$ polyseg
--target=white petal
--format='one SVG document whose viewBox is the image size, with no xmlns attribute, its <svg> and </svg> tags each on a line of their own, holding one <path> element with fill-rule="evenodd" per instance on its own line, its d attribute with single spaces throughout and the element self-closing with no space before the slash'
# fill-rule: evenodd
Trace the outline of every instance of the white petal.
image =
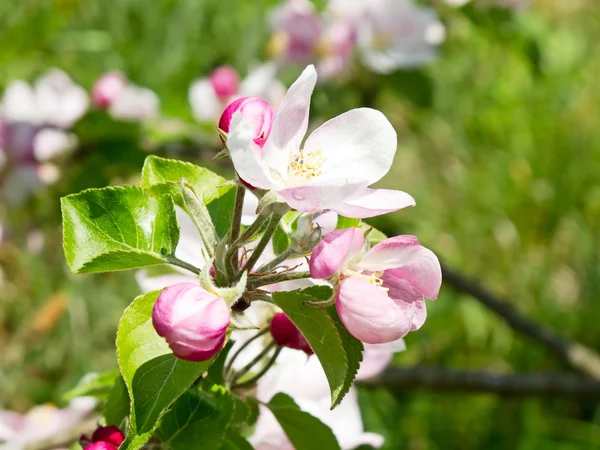
<svg viewBox="0 0 600 450">
<path fill-rule="evenodd" d="M 242 225 L 248 226 L 253 223 L 257 216 L 256 211 L 258 207 L 258 198 L 252 193 L 248 190 L 246 190 L 242 211 L 242 216 L 241 221 Z"/>
<path fill-rule="evenodd" d="M 109 108 L 111 115 L 119 120 L 136 122 L 139 121 L 145 121 L 153 119 L 158 115 L 159 105 L 160 104 L 158 96 L 152 90 L 134 85 L 130 84 L 121 90 Z"/>
<path fill-rule="evenodd" d="M 208 78 L 202 78 L 193 82 L 189 89 L 188 98 L 195 119 L 200 122 L 216 122 L 218 121 L 223 110 L 223 106 L 218 98 L 210 81 Z"/>
<path fill-rule="evenodd" d="M 384 214 L 398 210 L 406 207 L 415 205 L 414 199 L 408 194 L 402 191 L 397 190 L 375 189 L 363 189 L 360 193 L 345 201 L 337 205 L 329 207 L 330 209 L 338 213 L 347 217 L 358 218 L 366 218 Z"/>
<path fill-rule="evenodd" d="M 227 145 L 234 167 L 241 179 L 253 186 L 265 189 L 271 189 L 276 185 L 268 172 L 268 167 L 263 158 L 260 157 L 261 149 L 254 143 L 255 132 L 254 128 L 242 115 L 240 111 L 236 111 L 233 115 L 227 140 Z"/>
<path fill-rule="evenodd" d="M 45 162 L 64 155 L 74 150 L 77 144 L 77 137 L 73 134 L 59 129 L 43 128 L 35 136 L 33 143 L 34 157 L 41 162 Z"/>
<path fill-rule="evenodd" d="M 248 96 L 257 97 L 267 100 L 266 95 L 272 83 L 275 79 L 277 69 L 274 62 L 270 62 L 258 66 L 249 72 L 247 76 L 241 82 L 239 90 L 239 96 L 244 97 Z"/>
<path fill-rule="evenodd" d="M 290 161 L 290 154 L 300 149 L 301 144 L 307 130 L 309 117 L 310 99 L 316 83 L 317 75 L 314 66 L 309 65 L 289 89 L 275 116 L 275 120 L 269 137 L 263 149 L 264 159 L 268 166 L 284 177 L 287 172 L 287 168 Z"/>
<path fill-rule="evenodd" d="M 41 122 L 35 94 L 31 86 L 26 82 L 18 80 L 10 84 L 5 90 L 3 98 L 3 116 L 10 121 L 16 122 L 20 121 L 27 122 L 34 124 L 38 124 Z"/>
<path fill-rule="evenodd" d="M 308 138 L 304 147 L 306 152 L 315 152 L 320 151 L 325 160 L 320 169 L 322 175 L 315 178 L 321 184 L 331 180 L 348 179 L 363 182 L 367 185 L 379 180 L 388 172 L 392 164 L 397 145 L 397 136 L 395 130 L 385 116 L 379 111 L 368 108 L 359 108 L 347 112 L 328 121 L 312 133 Z"/>
</svg>

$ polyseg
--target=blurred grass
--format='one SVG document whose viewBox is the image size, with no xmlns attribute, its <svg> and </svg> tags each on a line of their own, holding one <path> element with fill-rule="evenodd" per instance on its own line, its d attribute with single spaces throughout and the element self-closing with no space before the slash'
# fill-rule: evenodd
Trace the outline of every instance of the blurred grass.
<svg viewBox="0 0 600 450">
<path fill-rule="evenodd" d="M 383 229 L 415 234 L 446 261 L 511 299 L 521 312 L 598 350 L 600 342 L 600 242 L 598 230 L 600 210 L 600 2 L 539 0 L 521 14 L 469 7 L 463 10 L 439 9 L 449 32 L 438 61 L 423 70 L 376 77 L 361 70 L 349 85 L 342 82 L 318 88 L 313 101 L 314 114 L 324 119 L 368 102 L 385 111 L 399 133 L 399 147 L 394 167 L 381 184 L 405 190 L 416 198 L 418 207 L 372 221 Z M 267 32 L 263 15 L 274 1 L 212 0 L 84 0 L 36 1 L 0 2 L 0 86 L 19 76 L 31 79 L 52 65 L 62 68 L 87 87 L 105 70 L 120 68 L 134 81 L 158 91 L 166 115 L 190 118 L 186 92 L 191 80 L 220 64 L 231 63 L 243 73 L 251 63 L 262 59 Z M 0 254 L 5 280 L 0 309 L 0 401 L 7 407 L 23 410 L 36 402 L 53 401 L 87 371 L 114 368 L 114 334 L 121 311 L 138 292 L 131 273 L 72 277 L 65 268 L 57 228 L 58 200 L 42 197 L 31 206 L 44 221 L 33 224 L 45 232 L 47 245 L 42 254 L 33 254 L 4 245 Z M 366 425 L 388 437 L 387 449 L 600 449 L 600 411 L 593 400 L 539 399 L 504 399 L 489 395 L 473 396 L 419 392 L 395 394 L 379 391 L 361 393 Z M 427 325 L 407 337 L 408 351 L 396 357 L 396 363 L 406 365 L 423 363 L 506 372 L 568 369 L 545 350 L 516 334 L 472 299 L 455 293 L 445 286 L 437 302 L 430 302 Z M 67 298 L 66 309 L 45 332 L 31 332 L 30 325 L 38 310 L 59 292 Z M 32 214 L 11 212 L 16 246 L 24 250 L 27 236 L 17 231 L 30 227 Z"/>
</svg>

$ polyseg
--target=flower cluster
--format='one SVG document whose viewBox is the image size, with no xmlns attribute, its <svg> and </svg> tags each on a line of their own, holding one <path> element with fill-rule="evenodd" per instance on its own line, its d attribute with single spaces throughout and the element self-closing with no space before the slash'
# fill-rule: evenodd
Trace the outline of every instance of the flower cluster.
<svg viewBox="0 0 600 450">
<path fill-rule="evenodd" d="M 273 34 L 270 45 L 271 54 L 283 63 L 315 63 L 323 80 L 345 73 L 351 66 L 355 49 L 364 65 L 375 72 L 388 73 L 398 69 L 420 66 L 430 61 L 435 57 L 437 45 L 444 41 L 445 31 L 433 10 L 414 4 L 412 0 L 330 0 L 326 12 L 318 13 L 310 0 L 289 0 L 274 10 L 269 21 Z"/>
</svg>

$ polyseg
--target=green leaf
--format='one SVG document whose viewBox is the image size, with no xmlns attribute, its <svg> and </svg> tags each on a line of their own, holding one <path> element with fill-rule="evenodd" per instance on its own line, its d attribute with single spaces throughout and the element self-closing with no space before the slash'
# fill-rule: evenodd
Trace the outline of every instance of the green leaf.
<svg viewBox="0 0 600 450">
<path fill-rule="evenodd" d="M 180 182 L 181 194 L 186 210 L 199 233 L 210 258 L 214 257 L 214 252 L 217 242 L 215 229 L 208 211 L 202 200 L 198 196 L 193 189 L 193 187 L 184 181 Z"/>
<path fill-rule="evenodd" d="M 107 425 L 115 425 L 121 427 L 123 424 L 130 411 L 130 403 L 128 391 L 122 376 L 119 375 L 113 385 L 104 409 L 104 417 Z"/>
<path fill-rule="evenodd" d="M 185 209 L 184 203 L 181 195 L 180 182 L 185 178 L 186 182 L 192 186 L 197 196 L 202 199 L 208 210 L 219 238 L 223 238 L 230 229 L 232 212 L 234 207 L 235 197 L 235 190 L 233 185 L 225 185 L 228 181 L 208 169 L 190 163 L 169 159 L 160 158 L 155 156 L 148 156 L 142 169 L 141 185 L 144 189 L 148 189 L 157 194 L 167 194 L 172 195 L 176 203 Z"/>
<path fill-rule="evenodd" d="M 97 398 L 102 401 L 107 399 L 116 380 L 120 375 L 119 370 L 112 370 L 101 374 L 91 373 L 83 377 L 74 388 L 63 395 L 62 399 L 64 402 L 68 402 L 74 398 L 82 396 L 92 396 Z"/>
<path fill-rule="evenodd" d="M 98 189 L 91 189 L 61 198 L 63 222 L 63 245 L 68 266 L 75 273 L 101 272 L 137 268 L 149 265 L 166 263 L 166 256 L 173 254 L 179 239 L 179 232 L 172 199 L 168 196 L 157 198 L 147 195 L 141 188 L 130 186 Z"/>
<path fill-rule="evenodd" d="M 120 450 L 135 450 L 141 448 L 151 436 L 162 414 L 211 364 L 212 360 L 198 363 L 181 360 L 174 356 L 166 343 L 155 331 L 152 324 L 152 309 L 160 291 L 154 291 L 137 297 L 126 310 L 120 321 L 117 334 L 117 355 L 120 368 L 131 399 L 130 426 L 126 441 L 121 445 Z"/>
<path fill-rule="evenodd" d="M 273 250 L 275 255 L 279 255 L 283 253 L 289 246 L 291 242 L 289 235 L 282 229 L 281 225 L 278 225 L 273 235 L 272 241 L 273 245 Z"/>
<path fill-rule="evenodd" d="M 233 398 L 223 386 L 214 385 L 209 392 L 195 390 L 191 390 L 182 395 L 175 403 L 169 412 L 165 414 L 160 423 L 157 433 L 162 443 L 174 450 L 185 450 L 195 448 L 218 449 L 223 441 L 235 408 Z"/>
<path fill-rule="evenodd" d="M 221 447 L 221 450 L 253 450 L 252 446 L 245 438 L 238 434 L 230 431 L 227 435 Z"/>
<path fill-rule="evenodd" d="M 332 450 L 341 449 L 332 430 L 318 419 L 308 413 L 301 410 L 291 397 L 282 393 L 277 393 L 266 406 L 269 408 L 285 432 L 290 441 L 296 450 Z"/>
<path fill-rule="evenodd" d="M 304 304 L 309 301 L 323 301 L 329 299 L 331 295 L 331 289 L 325 286 L 314 286 L 303 291 L 281 292 L 273 292 L 273 300 L 302 332 L 321 363 L 330 387 L 332 401 L 331 405 L 332 409 L 338 405 L 349 390 L 355 377 L 362 359 L 363 344 L 348 333 L 340 322 L 334 308 L 315 308 Z"/>
<path fill-rule="evenodd" d="M 356 228 L 359 227 L 360 221 L 360 219 L 350 218 L 340 215 L 338 215 L 338 219 L 336 227 L 336 229 Z"/>
</svg>

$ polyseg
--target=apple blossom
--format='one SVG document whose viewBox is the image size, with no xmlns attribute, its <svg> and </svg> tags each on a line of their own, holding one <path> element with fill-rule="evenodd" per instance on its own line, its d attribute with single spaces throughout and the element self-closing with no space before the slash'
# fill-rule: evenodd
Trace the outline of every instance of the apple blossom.
<svg viewBox="0 0 600 450">
<path fill-rule="evenodd" d="M 339 282 L 337 286 L 336 307 L 341 320 L 351 334 L 365 343 L 378 344 L 394 341 L 421 327 L 426 319 L 424 296 L 433 299 L 437 298 L 441 283 L 441 270 L 439 262 L 434 253 L 420 245 L 416 237 L 408 235 L 402 235 L 384 240 L 365 252 L 364 245 L 365 241 L 362 230 L 355 228 L 332 231 L 326 235 L 312 253 L 310 264 L 311 277 L 318 279 L 325 279 L 339 274 Z"/>
<path fill-rule="evenodd" d="M 401 191 L 378 189 L 369 189 L 368 185 L 381 179 L 391 167 L 396 148 L 397 138 L 393 127 L 381 112 L 367 108 L 354 109 L 327 122 L 312 133 L 302 145 L 303 138 L 307 130 L 310 99 L 317 77 L 314 66 L 308 66 L 288 91 L 284 100 L 277 111 L 271 132 L 262 150 L 254 142 L 254 128 L 239 111 L 234 113 L 227 139 L 227 145 L 236 170 L 241 178 L 251 185 L 259 188 L 273 190 L 293 208 L 302 212 L 316 212 L 332 210 L 345 216 L 359 218 L 371 217 L 414 205 L 414 198 Z"/>
<path fill-rule="evenodd" d="M 267 102 L 257 97 L 243 97 L 234 101 L 226 108 L 221 117 L 219 123 L 219 129 L 228 134 L 233 114 L 238 110 L 242 115 L 253 127 L 255 136 L 254 141 L 258 146 L 262 148 L 268 137 L 272 127 L 274 116 L 274 112 Z"/>
<path fill-rule="evenodd" d="M 409 68 L 418 66 L 428 63 L 436 57 L 436 47 L 445 39 L 445 30 L 434 10 L 412 4 L 412 0 L 371 0 L 366 2 L 362 17 L 358 25 L 357 44 L 364 64 L 373 71 L 381 73 L 388 73 L 401 68 Z"/>
<path fill-rule="evenodd" d="M 283 349 L 274 367 L 258 382 L 256 394 L 258 401 L 267 402 L 277 393 L 281 392 L 291 396 L 301 409 L 318 418 L 332 429 L 342 449 L 353 449 L 361 445 L 370 445 L 379 449 L 383 444 L 383 437 L 375 433 L 365 432 L 360 413 L 356 388 L 352 387 L 337 409 L 330 410 L 330 394 L 327 380 L 318 359 L 314 357 L 307 358 L 302 353 L 288 349 Z M 293 449 L 282 428 L 267 408 L 261 406 L 258 420 L 253 435 L 248 439 L 257 450 Z M 393 343 L 382 345 L 365 345 L 363 360 L 357 379 L 362 379 L 374 376 L 381 372 L 390 361 L 394 352 L 404 350 L 404 344 L 402 340 Z"/>
<path fill-rule="evenodd" d="M 155 119 L 159 113 L 160 101 L 156 93 L 149 89 L 129 83 L 115 96 L 108 109 L 111 116 L 122 121 L 139 122 L 149 121 Z"/>
<path fill-rule="evenodd" d="M 271 320 L 270 328 L 270 332 L 275 342 L 280 346 L 287 347 L 293 349 L 301 350 L 309 355 L 314 353 L 305 338 L 300 331 L 284 313 L 276 313 Z"/>
<path fill-rule="evenodd" d="M 225 300 L 205 290 L 195 283 L 185 282 L 170 286 L 162 290 L 153 308 L 152 317 L 154 328 L 160 336 L 164 337 L 175 355 L 180 358 L 191 361 L 204 361 L 209 359 L 221 350 L 226 338 L 226 332 L 230 322 L 230 312 Z"/>
<path fill-rule="evenodd" d="M 84 448 L 84 450 L 117 450 L 118 448 L 119 447 L 111 443 L 103 441 L 99 441 L 88 444 Z"/>
<path fill-rule="evenodd" d="M 85 448 L 103 448 L 101 447 L 91 447 L 90 444 L 102 442 L 115 447 L 116 448 L 124 442 L 125 436 L 121 430 L 116 426 L 110 425 L 108 426 L 99 426 L 92 434 L 91 438 L 85 435 L 81 436 L 80 443 Z"/>
<path fill-rule="evenodd" d="M 234 69 L 224 67 L 216 69 L 209 76 L 195 80 L 190 87 L 188 97 L 195 119 L 200 122 L 218 122 L 227 105 L 242 97 L 257 97 L 263 99 L 273 108 L 277 108 L 285 93 L 285 87 L 276 77 L 276 67 L 274 63 L 265 63 L 251 70 L 240 83 L 234 82 Z"/>
<path fill-rule="evenodd" d="M 116 71 L 112 71 L 101 76 L 95 83 L 92 89 L 92 100 L 95 106 L 99 108 L 108 108 L 127 85 L 127 78 L 121 73 Z"/>
<path fill-rule="evenodd" d="M 92 397 L 79 397 L 70 401 L 66 407 L 62 409 L 49 404 L 35 406 L 25 414 L 20 414 L 10 411 L 0 410 L 0 442 L 0 450 L 17 450 L 27 448 L 76 427 L 89 417 L 97 404 L 97 400 Z"/>
</svg>

